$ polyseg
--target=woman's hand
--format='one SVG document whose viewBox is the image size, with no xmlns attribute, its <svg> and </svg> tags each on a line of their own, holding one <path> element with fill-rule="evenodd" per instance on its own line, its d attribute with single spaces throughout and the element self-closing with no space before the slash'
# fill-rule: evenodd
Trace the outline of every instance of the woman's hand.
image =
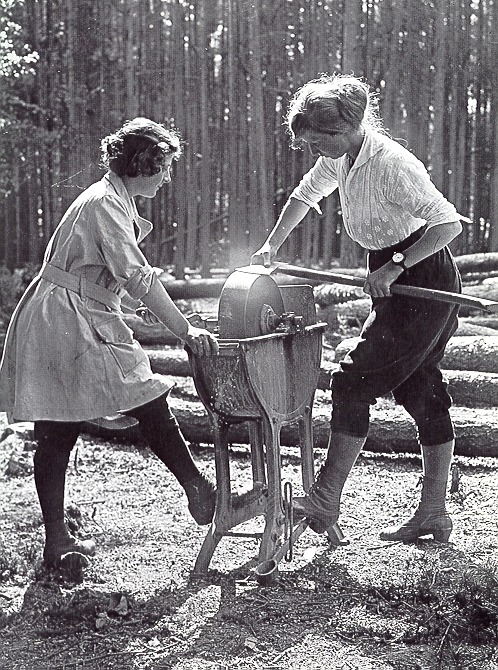
<svg viewBox="0 0 498 670">
<path fill-rule="evenodd" d="M 364 292 L 374 298 L 388 297 L 392 296 L 390 287 L 403 272 L 403 268 L 389 261 L 388 263 L 368 275 L 363 288 Z"/>
<path fill-rule="evenodd" d="M 187 333 L 184 339 L 185 344 L 188 346 L 194 355 L 203 356 L 208 356 L 217 355 L 219 350 L 218 342 L 212 333 L 204 329 L 189 325 Z"/>
<path fill-rule="evenodd" d="M 272 261 L 277 251 L 269 242 L 265 242 L 259 250 L 254 253 L 251 257 L 251 264 L 262 264 L 266 267 L 270 267 Z"/>
</svg>

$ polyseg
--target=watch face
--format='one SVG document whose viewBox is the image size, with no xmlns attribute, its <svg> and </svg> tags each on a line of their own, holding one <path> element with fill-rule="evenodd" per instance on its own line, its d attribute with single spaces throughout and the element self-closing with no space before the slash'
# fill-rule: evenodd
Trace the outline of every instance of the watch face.
<svg viewBox="0 0 498 670">
<path fill-rule="evenodd" d="M 405 255 L 403 253 L 399 252 L 398 252 L 394 254 L 393 253 L 392 260 L 395 263 L 403 263 L 405 259 Z"/>
</svg>

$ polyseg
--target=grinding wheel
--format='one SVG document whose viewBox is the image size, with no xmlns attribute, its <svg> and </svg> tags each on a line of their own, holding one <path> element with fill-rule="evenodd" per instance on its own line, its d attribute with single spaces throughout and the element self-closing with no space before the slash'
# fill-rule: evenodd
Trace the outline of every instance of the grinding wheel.
<svg viewBox="0 0 498 670">
<path fill-rule="evenodd" d="M 218 315 L 219 337 L 223 339 L 240 339 L 265 335 L 272 332 L 271 323 L 273 316 L 280 317 L 284 312 L 284 303 L 279 287 L 270 275 L 258 275 L 235 270 L 227 279 L 222 289 L 220 297 Z"/>
</svg>

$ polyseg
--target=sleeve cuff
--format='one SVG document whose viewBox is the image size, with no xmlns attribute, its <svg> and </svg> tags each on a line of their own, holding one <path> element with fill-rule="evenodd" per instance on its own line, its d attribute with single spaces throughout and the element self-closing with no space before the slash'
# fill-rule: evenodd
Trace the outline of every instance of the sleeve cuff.
<svg viewBox="0 0 498 670">
<path fill-rule="evenodd" d="M 131 277 L 126 282 L 123 286 L 132 299 L 139 300 L 149 292 L 155 277 L 155 272 L 151 266 L 144 266 L 137 269 Z"/>
<path fill-rule="evenodd" d="M 302 202 L 312 209 L 314 209 L 317 213 L 321 215 L 322 211 L 318 203 L 316 202 L 310 201 L 304 196 L 299 193 L 292 192 L 290 196 L 291 197 Z"/>
</svg>

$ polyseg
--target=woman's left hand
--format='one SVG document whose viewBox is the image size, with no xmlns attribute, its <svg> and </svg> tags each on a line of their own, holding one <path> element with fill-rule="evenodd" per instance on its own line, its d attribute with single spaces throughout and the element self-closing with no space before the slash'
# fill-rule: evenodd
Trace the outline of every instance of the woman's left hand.
<svg viewBox="0 0 498 670">
<path fill-rule="evenodd" d="M 374 298 L 388 297 L 392 296 L 390 287 L 403 272 L 403 268 L 389 261 L 388 263 L 368 275 L 363 288 L 364 292 Z"/>
</svg>

